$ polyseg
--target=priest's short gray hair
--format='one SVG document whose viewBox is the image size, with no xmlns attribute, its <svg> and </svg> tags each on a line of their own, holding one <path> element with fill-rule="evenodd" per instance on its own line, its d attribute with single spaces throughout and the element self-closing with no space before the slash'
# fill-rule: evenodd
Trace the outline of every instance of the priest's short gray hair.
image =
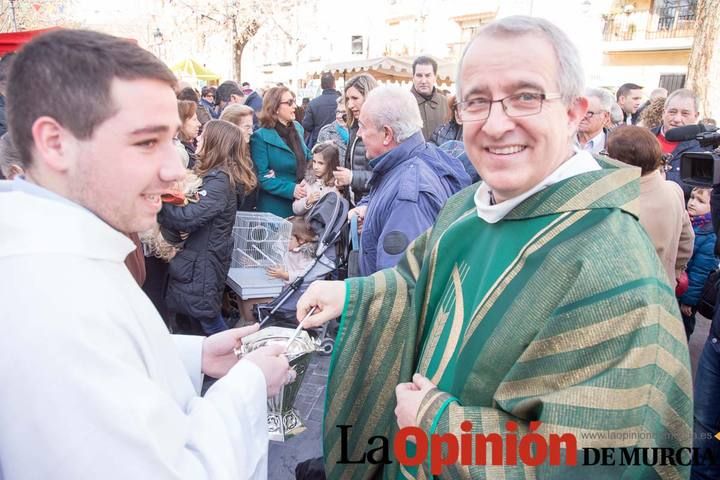
<svg viewBox="0 0 720 480">
<path fill-rule="evenodd" d="M 523 16 L 510 16 L 492 22 L 480 29 L 475 37 L 466 46 L 458 65 L 456 88 L 458 95 L 458 100 L 462 102 L 461 76 L 463 61 L 471 45 L 480 37 L 512 37 L 526 35 L 536 35 L 546 39 L 553 47 L 557 61 L 557 81 L 558 88 L 564 102 L 569 104 L 582 95 L 584 87 L 584 74 L 579 54 L 575 46 L 567 35 L 558 27 L 552 23 L 542 18 Z"/>
<path fill-rule="evenodd" d="M 378 130 L 386 126 L 392 129 L 395 140 L 399 143 L 404 141 L 422 129 L 423 123 L 417 101 L 410 91 L 399 86 L 384 85 L 376 88 L 369 92 L 363 105 L 362 110 Z"/>
</svg>

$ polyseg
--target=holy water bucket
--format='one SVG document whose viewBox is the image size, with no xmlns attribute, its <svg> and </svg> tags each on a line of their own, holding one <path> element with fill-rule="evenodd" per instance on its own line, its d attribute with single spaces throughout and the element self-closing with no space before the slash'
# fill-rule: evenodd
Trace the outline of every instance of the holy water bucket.
<svg viewBox="0 0 720 480">
<path fill-rule="evenodd" d="M 289 346 L 287 355 L 290 366 L 296 373 L 295 381 L 284 386 L 281 392 L 273 397 L 268 398 L 268 427 L 270 440 L 282 442 L 304 431 L 305 427 L 297 411 L 293 405 L 311 358 L 316 349 L 316 345 L 307 332 L 303 330 Z M 279 327 L 269 327 L 242 338 L 240 353 L 245 354 L 263 346 L 275 343 L 286 344 L 293 335 L 296 329 Z"/>
</svg>

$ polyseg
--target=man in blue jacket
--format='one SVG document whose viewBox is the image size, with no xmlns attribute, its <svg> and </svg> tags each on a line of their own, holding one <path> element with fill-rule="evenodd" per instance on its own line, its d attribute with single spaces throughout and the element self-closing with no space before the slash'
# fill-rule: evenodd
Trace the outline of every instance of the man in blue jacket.
<svg viewBox="0 0 720 480">
<path fill-rule="evenodd" d="M 363 140 L 372 171 L 369 183 L 370 190 L 359 206 L 351 211 L 350 215 L 357 214 L 363 221 L 359 264 L 360 274 L 366 276 L 382 269 L 394 266 L 399 262 L 404 251 L 411 242 L 434 223 L 438 213 L 449 197 L 471 183 L 470 179 L 459 160 L 449 156 L 432 144 L 426 143 L 422 134 L 422 122 L 417 103 L 411 93 L 397 86 L 381 86 L 371 91 L 367 97 L 359 118 L 359 135 Z"/>
</svg>

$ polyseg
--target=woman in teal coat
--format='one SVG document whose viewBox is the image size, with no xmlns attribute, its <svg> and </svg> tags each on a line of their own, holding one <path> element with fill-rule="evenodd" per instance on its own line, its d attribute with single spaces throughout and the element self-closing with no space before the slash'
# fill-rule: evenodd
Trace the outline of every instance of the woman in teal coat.
<svg viewBox="0 0 720 480">
<path fill-rule="evenodd" d="M 295 121 L 295 98 L 287 87 L 274 87 L 267 91 L 263 99 L 263 107 L 259 117 L 261 127 L 252 136 L 250 141 L 251 153 L 259 181 L 259 192 L 257 211 L 272 213 L 281 217 L 292 216 L 292 200 L 306 197 L 306 192 L 303 180 L 306 173 L 307 161 L 312 156 L 303 139 L 304 131 L 301 125 Z"/>
</svg>

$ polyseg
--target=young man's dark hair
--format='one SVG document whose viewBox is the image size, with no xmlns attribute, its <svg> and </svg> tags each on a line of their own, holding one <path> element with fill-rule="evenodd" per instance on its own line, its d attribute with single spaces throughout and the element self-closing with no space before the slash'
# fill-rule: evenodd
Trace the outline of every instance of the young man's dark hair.
<svg viewBox="0 0 720 480">
<path fill-rule="evenodd" d="M 199 98 L 197 92 L 191 87 L 186 87 L 181 90 L 177 95 L 177 99 L 180 101 L 191 101 L 197 103 L 199 102 Z"/>
<path fill-rule="evenodd" d="M 436 75 L 437 73 L 438 65 L 436 61 L 432 58 L 427 56 L 418 56 L 414 61 L 412 65 L 412 72 L 414 76 L 417 65 L 431 65 L 433 69 L 433 73 Z"/>
<path fill-rule="evenodd" d="M 212 86 L 203 86 L 201 90 L 201 96 L 204 97 L 208 96 L 211 93 L 214 97 L 216 92 L 216 87 Z"/>
<path fill-rule="evenodd" d="M 321 85 L 321 89 L 326 90 L 335 88 L 335 79 L 332 73 L 330 72 L 326 72 L 322 74 L 320 83 Z"/>
<path fill-rule="evenodd" d="M 627 96 L 633 90 L 643 89 L 643 87 L 633 83 L 628 83 L 621 85 L 617 91 L 616 96 L 616 101 L 619 101 L 621 96 Z"/>
<path fill-rule="evenodd" d="M 215 93 L 215 101 L 216 105 L 220 105 L 222 101 L 226 103 L 230 102 L 232 95 L 237 95 L 241 97 L 245 96 L 240 88 L 237 83 L 231 80 L 229 80 L 222 83 L 217 89 Z"/>
<path fill-rule="evenodd" d="M 244 82 L 240 85 L 243 87 L 249 87 L 250 85 L 250 83 L 248 82 Z"/>
<path fill-rule="evenodd" d="M 113 79 L 129 80 L 152 79 L 174 86 L 177 81 L 173 73 L 151 53 L 140 48 L 133 42 L 97 32 L 81 30 L 59 30 L 44 34 L 30 42 L 16 55 L 8 82 L 7 97 L 8 118 L 13 141 L 25 168 L 30 165 L 33 142 L 32 129 L 34 122 L 42 116 L 49 116 L 71 132 L 77 139 L 84 140 L 91 138 L 96 127 L 115 114 L 117 107 L 113 102 L 111 91 Z M 88 49 L 95 51 L 97 55 L 87 55 Z"/>
</svg>

